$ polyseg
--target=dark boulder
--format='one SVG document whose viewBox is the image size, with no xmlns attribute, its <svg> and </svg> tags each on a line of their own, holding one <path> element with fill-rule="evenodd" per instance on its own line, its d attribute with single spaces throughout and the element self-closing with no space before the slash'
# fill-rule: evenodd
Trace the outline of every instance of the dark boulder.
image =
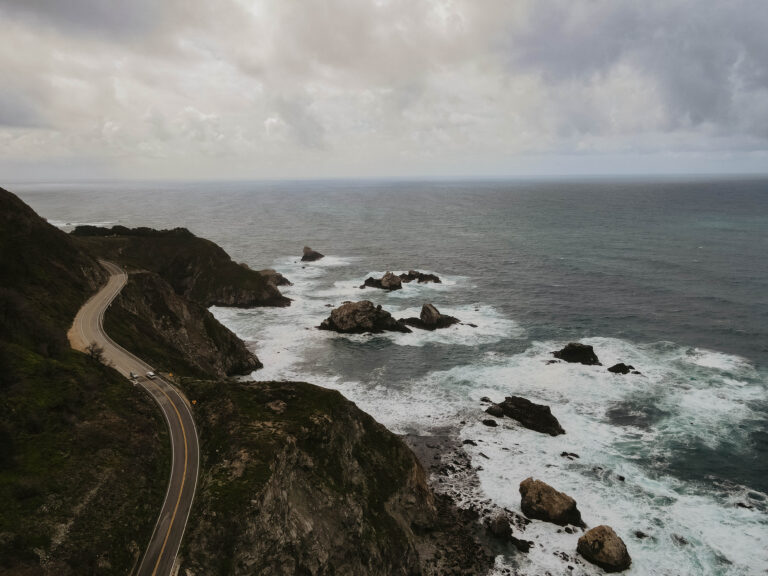
<svg viewBox="0 0 768 576">
<path fill-rule="evenodd" d="M 620 374 L 625 375 L 636 369 L 631 365 L 627 365 L 623 363 L 618 363 L 608 368 L 608 371 L 616 374 Z"/>
<path fill-rule="evenodd" d="M 378 279 L 371 277 L 367 278 L 359 288 L 371 287 L 392 291 L 402 289 L 402 283 L 400 277 L 391 272 L 387 271 L 382 278 Z"/>
<path fill-rule="evenodd" d="M 301 261 L 306 262 L 310 262 L 318 260 L 324 257 L 324 255 L 314 250 L 307 246 L 303 247 L 303 253 Z"/>
<path fill-rule="evenodd" d="M 497 427 L 498 425 L 497 421 L 492 419 L 485 419 L 483 420 L 482 421 L 482 425 L 483 424 L 490 427 Z"/>
<path fill-rule="evenodd" d="M 505 397 L 503 402 L 499 404 L 502 409 L 504 415 L 514 419 L 525 427 L 535 431 L 544 433 L 554 436 L 566 433 L 560 425 L 556 417 L 551 414 L 551 410 L 548 406 L 534 403 L 524 398 L 515 396 Z"/>
<path fill-rule="evenodd" d="M 435 306 L 429 303 L 423 305 L 419 318 L 407 318 L 399 320 L 407 325 L 426 330 L 432 330 L 444 328 L 451 326 L 460 322 L 460 320 L 451 316 L 441 314 Z"/>
<path fill-rule="evenodd" d="M 584 525 L 574 499 L 566 494 L 556 490 L 544 482 L 529 477 L 521 483 L 519 489 L 521 496 L 521 509 L 528 518 L 541 520 L 564 526 L 570 524 L 583 527 Z"/>
<path fill-rule="evenodd" d="M 359 302 L 346 302 L 331 311 L 331 315 L 318 326 L 323 330 L 330 330 L 342 333 L 380 333 L 386 331 L 407 332 L 411 331 L 408 327 L 393 318 L 390 313 L 382 309 L 380 305 L 376 306 L 368 300 Z"/>
<path fill-rule="evenodd" d="M 441 283 L 440 278 L 436 275 L 427 273 L 423 273 L 418 271 L 413 270 L 409 270 L 407 273 L 403 273 L 399 275 L 402 282 L 408 283 L 415 280 L 419 283 L 426 283 L 430 282 L 435 283 Z"/>
<path fill-rule="evenodd" d="M 570 363 L 579 363 L 587 365 L 601 365 L 594 351 L 592 346 L 579 343 L 569 343 L 561 350 L 553 352 L 553 355 L 557 358 Z"/>
<path fill-rule="evenodd" d="M 602 568 L 607 572 L 619 572 L 631 567 L 631 558 L 623 541 L 609 526 L 601 525 L 586 532 L 578 541 L 577 552 L 588 561 Z"/>
<path fill-rule="evenodd" d="M 504 414 L 503 408 L 497 404 L 493 404 L 487 408 L 485 412 L 490 415 L 499 418 L 503 418 Z"/>
</svg>

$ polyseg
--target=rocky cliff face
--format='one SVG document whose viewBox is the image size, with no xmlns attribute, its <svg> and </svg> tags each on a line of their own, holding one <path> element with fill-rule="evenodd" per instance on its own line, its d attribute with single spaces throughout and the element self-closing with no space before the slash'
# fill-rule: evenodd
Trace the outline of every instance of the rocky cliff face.
<svg viewBox="0 0 768 576">
<path fill-rule="evenodd" d="M 276 383 L 234 384 L 223 390 L 213 383 L 187 383 L 186 394 L 197 401 L 195 415 L 203 446 L 203 469 L 198 490 L 198 499 L 182 549 L 181 573 L 193 575 L 212 574 L 313 575 L 335 574 L 364 575 L 413 575 L 426 573 L 420 551 L 424 546 L 425 534 L 437 528 L 437 509 L 421 466 L 406 444 L 336 392 L 301 383 Z"/>
<path fill-rule="evenodd" d="M 234 262 L 222 248 L 209 240 L 197 237 L 184 228 L 160 231 L 147 228 L 130 229 L 118 225 L 110 229 L 91 226 L 79 226 L 72 234 L 81 245 L 101 257 L 132 268 L 152 271 L 159 275 L 171 285 L 176 293 L 192 300 L 207 308 L 212 305 L 238 307 L 275 306 L 288 306 L 290 302 L 267 276 Z"/>
<path fill-rule="evenodd" d="M 216 320 L 205 308 L 179 295 L 159 276 L 150 272 L 137 272 L 129 275 L 129 281 L 105 315 L 105 329 L 117 342 L 157 367 L 172 372 L 218 378 L 224 378 L 231 375 L 247 374 L 262 366 L 259 361 L 234 334 Z"/>
</svg>

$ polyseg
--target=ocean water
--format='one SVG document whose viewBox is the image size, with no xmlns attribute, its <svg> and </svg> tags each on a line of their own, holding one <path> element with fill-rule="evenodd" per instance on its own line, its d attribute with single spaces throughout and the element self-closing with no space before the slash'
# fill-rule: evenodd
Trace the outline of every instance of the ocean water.
<svg viewBox="0 0 768 576">
<path fill-rule="evenodd" d="M 482 491 L 497 504 L 519 511 L 518 482 L 532 475 L 575 497 L 587 525 L 609 524 L 623 537 L 633 558 L 631 575 L 768 574 L 768 179 L 677 179 L 433 182 L 361 181 L 224 183 L 150 183 L 28 184 L 8 186 L 51 222 L 69 230 L 75 223 L 187 228 L 222 245 L 236 260 L 255 268 L 276 268 L 295 284 L 282 291 L 294 301 L 289 309 L 212 309 L 215 315 L 253 347 L 266 367 L 253 375 L 258 379 L 299 379 L 338 389 L 395 432 L 428 434 L 449 425 L 479 446 L 466 446 L 480 477 Z M 343 336 L 315 329 L 341 301 L 370 299 L 398 317 L 417 315 L 425 301 L 467 323 L 436 332 Z M 522 574 L 600 574 L 600 569 L 579 565 L 572 572 L 556 553 L 574 553 L 578 536 L 558 532 L 553 525 L 533 521 L 524 536 L 540 543 L 526 556 L 498 559 L 498 567 L 513 566 Z M 496 429 L 481 425 L 483 395 L 499 400 L 512 393 L 549 405 L 567 432 L 555 438 L 529 431 L 508 420 Z M 393 293 L 358 287 L 367 276 L 412 269 L 439 274 L 442 285 L 410 283 Z M 592 344 L 604 367 L 548 363 L 552 352 L 571 340 Z M 619 360 L 634 365 L 642 375 L 616 376 L 605 369 Z M 298 257 L 306 244 L 328 255 L 321 261 L 302 265 Z M 578 460 L 559 457 L 562 451 L 578 453 Z"/>
</svg>

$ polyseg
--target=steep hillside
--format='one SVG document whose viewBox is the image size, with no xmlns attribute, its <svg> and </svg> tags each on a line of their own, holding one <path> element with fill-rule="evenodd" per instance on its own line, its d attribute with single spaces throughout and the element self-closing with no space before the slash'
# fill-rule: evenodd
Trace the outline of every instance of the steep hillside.
<svg viewBox="0 0 768 576">
<path fill-rule="evenodd" d="M 69 236 L 46 223 L 14 195 L 0 188 L 0 416 L 0 574 L 33 575 L 125 574 L 129 572 L 148 540 L 164 495 L 168 471 L 168 443 L 165 425 L 151 401 L 112 370 L 69 348 L 66 335 L 76 311 L 106 277 L 96 262 L 76 247 Z"/>
<path fill-rule="evenodd" d="M 181 571 L 187 575 L 228 574 L 295 575 L 316 576 L 330 574 L 367 575 L 402 575 L 458 573 L 483 574 L 494 562 L 461 526 L 447 519 L 427 484 L 424 470 L 404 442 L 336 392 L 303 383 L 275 382 L 221 385 L 212 382 L 186 381 L 182 384 L 189 398 L 195 400 L 195 416 L 201 440 L 202 469 L 197 499 L 182 549 Z M 464 545 L 459 550 L 446 544 L 459 537 Z"/>
<path fill-rule="evenodd" d="M 234 262 L 221 247 L 206 239 L 200 238 L 183 228 L 159 231 L 146 228 L 129 229 L 118 225 L 110 229 L 91 226 L 79 226 L 72 233 L 80 244 L 99 256 L 131 268 L 148 270 L 157 273 L 167 281 L 176 292 L 206 307 L 213 305 L 243 307 L 266 306 L 287 306 L 291 303 L 266 276 Z"/>
<path fill-rule="evenodd" d="M 168 284 L 156 274 L 149 272 L 136 272 L 130 274 L 128 282 L 105 315 L 105 329 L 113 339 L 157 368 L 169 372 L 213 378 L 225 378 L 231 375 L 249 374 L 263 365 L 232 332 L 219 323 L 207 309 L 200 305 L 176 294 Z"/>
</svg>

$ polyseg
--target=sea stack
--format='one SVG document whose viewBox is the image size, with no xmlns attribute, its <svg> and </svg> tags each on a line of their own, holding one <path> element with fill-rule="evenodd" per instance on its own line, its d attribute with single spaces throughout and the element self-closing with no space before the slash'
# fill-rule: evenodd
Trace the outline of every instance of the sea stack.
<svg viewBox="0 0 768 576">
<path fill-rule="evenodd" d="M 303 262 L 309 262 L 316 261 L 324 257 L 324 255 L 318 252 L 307 246 L 303 247 L 303 254 L 301 260 Z"/>
</svg>

